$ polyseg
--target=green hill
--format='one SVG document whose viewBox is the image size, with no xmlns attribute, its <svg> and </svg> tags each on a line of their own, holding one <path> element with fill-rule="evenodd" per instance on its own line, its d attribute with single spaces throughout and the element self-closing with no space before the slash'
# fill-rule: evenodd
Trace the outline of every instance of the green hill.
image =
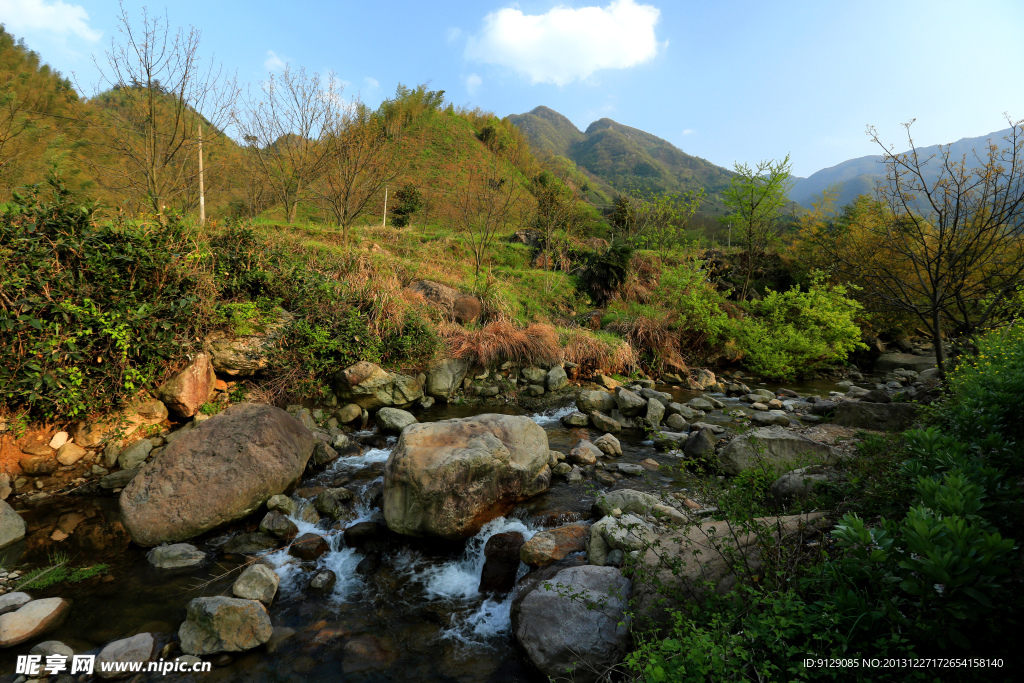
<svg viewBox="0 0 1024 683">
<path fill-rule="evenodd" d="M 719 193 L 728 183 L 732 173 L 703 159 L 687 154 L 667 141 L 635 128 L 604 118 L 590 124 L 585 132 L 581 132 L 565 117 L 547 107 L 540 106 L 527 113 L 507 117 L 525 136 L 536 153 L 547 153 L 569 159 L 584 173 L 621 194 L 635 190 L 659 192 L 684 192 L 704 189 L 708 196 L 700 212 L 713 215 L 723 211 Z"/>
</svg>

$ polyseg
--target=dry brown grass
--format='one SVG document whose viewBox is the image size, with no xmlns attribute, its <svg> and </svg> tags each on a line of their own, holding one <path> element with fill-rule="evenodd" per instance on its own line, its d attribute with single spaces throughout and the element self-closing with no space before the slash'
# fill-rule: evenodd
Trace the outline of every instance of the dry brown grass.
<svg viewBox="0 0 1024 683">
<path fill-rule="evenodd" d="M 508 361 L 523 365 L 557 363 L 562 357 L 557 331 L 550 325 L 536 323 L 520 329 L 507 320 L 497 320 L 478 330 L 468 330 L 458 325 L 443 323 L 438 328 L 452 357 L 464 359 L 479 366 L 490 367 Z"/>
<path fill-rule="evenodd" d="M 674 322 L 674 316 L 670 314 L 662 318 L 657 318 L 641 315 L 621 320 L 608 327 L 609 329 L 619 333 L 634 349 L 649 352 L 647 356 L 653 370 L 661 372 L 666 367 L 686 368 L 686 362 L 683 355 L 679 333 L 672 329 Z"/>
<path fill-rule="evenodd" d="M 574 377 L 588 377 L 598 373 L 622 373 L 631 371 L 637 367 L 638 359 L 632 346 L 626 340 L 614 345 L 584 329 L 571 329 L 562 331 L 561 337 L 564 359 L 579 366 L 572 373 Z"/>
</svg>

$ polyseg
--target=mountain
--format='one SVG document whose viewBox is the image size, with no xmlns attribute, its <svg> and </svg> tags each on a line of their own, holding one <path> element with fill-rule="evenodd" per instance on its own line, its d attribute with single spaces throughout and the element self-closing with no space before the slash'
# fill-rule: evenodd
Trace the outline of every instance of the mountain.
<svg viewBox="0 0 1024 683">
<path fill-rule="evenodd" d="M 621 193 L 634 190 L 660 192 L 686 192 L 703 188 L 708 196 L 700 210 L 705 214 L 724 213 L 719 193 L 728 183 L 732 173 L 701 158 L 687 154 L 667 141 L 645 132 L 605 118 L 592 122 L 583 133 L 566 117 L 547 107 L 540 106 L 527 113 L 507 117 L 526 137 L 535 153 L 547 153 L 569 159 L 584 173 Z"/>
<path fill-rule="evenodd" d="M 826 188 L 835 183 L 841 184 L 837 206 L 843 206 L 851 202 L 859 195 L 873 193 L 876 183 L 885 179 L 885 169 L 882 155 L 870 155 L 849 160 L 817 172 L 806 178 L 798 179 L 790 195 L 791 199 L 807 208 L 819 199 Z M 967 154 L 968 166 L 977 166 L 972 154 L 976 149 L 981 156 L 990 141 L 999 145 L 1011 129 L 1005 129 L 982 136 L 962 139 L 949 144 L 951 157 L 957 159 Z M 934 161 L 924 166 L 926 180 L 933 182 L 939 173 L 939 165 Z M 940 152 L 939 145 L 918 148 L 919 158 L 925 159 Z"/>
</svg>

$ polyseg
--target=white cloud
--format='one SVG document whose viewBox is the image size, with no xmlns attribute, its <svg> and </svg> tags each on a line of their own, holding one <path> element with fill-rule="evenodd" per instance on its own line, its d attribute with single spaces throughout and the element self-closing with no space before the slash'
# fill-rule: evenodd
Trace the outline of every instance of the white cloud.
<svg viewBox="0 0 1024 683">
<path fill-rule="evenodd" d="M 696 133 L 696 131 L 692 129 L 685 129 L 681 132 L 683 136 L 688 136 Z"/>
<path fill-rule="evenodd" d="M 264 63 L 264 68 L 270 72 L 279 72 L 284 70 L 287 63 L 272 50 L 267 50 L 267 58 Z"/>
<path fill-rule="evenodd" d="M 482 84 L 482 78 L 474 73 L 468 76 L 465 80 L 467 92 L 471 95 L 475 95 Z"/>
<path fill-rule="evenodd" d="M 459 39 L 462 34 L 462 29 L 455 27 L 449 27 L 446 32 L 446 40 L 449 44 L 453 43 Z"/>
<path fill-rule="evenodd" d="M 89 26 L 89 15 L 83 6 L 65 3 L 60 0 L 0 0 L 0 18 L 9 30 L 15 33 L 22 33 L 30 31 L 42 31 L 54 33 L 65 37 L 72 34 L 90 42 L 97 42 L 103 34 Z"/>
<path fill-rule="evenodd" d="M 558 6 L 541 15 L 527 15 L 515 8 L 506 8 L 486 15 L 481 33 L 468 40 L 465 55 L 470 59 L 509 67 L 529 77 L 532 83 L 549 83 L 561 86 L 577 80 L 584 80 L 598 70 L 629 68 L 652 60 L 667 43 L 659 43 L 654 30 L 660 16 L 660 10 L 650 5 L 637 4 L 634 0 L 614 0 L 605 7 L 588 7 L 574 8 Z"/>
<path fill-rule="evenodd" d="M 372 89 L 376 89 L 380 87 L 380 83 L 377 79 L 370 77 L 366 77 L 364 80 L 367 86 Z"/>
</svg>

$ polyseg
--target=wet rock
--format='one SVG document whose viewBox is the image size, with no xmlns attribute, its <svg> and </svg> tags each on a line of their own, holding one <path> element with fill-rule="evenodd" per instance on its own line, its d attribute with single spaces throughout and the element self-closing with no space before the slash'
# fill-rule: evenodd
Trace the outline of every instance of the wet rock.
<svg viewBox="0 0 1024 683">
<path fill-rule="evenodd" d="M 494 593 L 503 594 L 509 592 L 514 586 L 520 562 L 520 550 L 525 540 L 523 535 L 519 532 L 504 532 L 490 536 L 484 548 L 485 561 L 483 566 L 478 590 L 482 593 Z"/>
<path fill-rule="evenodd" d="M 750 416 L 751 423 L 755 426 L 760 427 L 766 427 L 775 425 L 784 426 L 789 426 L 790 422 L 789 418 L 784 415 L 772 412 L 756 413 Z"/>
<path fill-rule="evenodd" d="M 617 568 L 607 567 L 581 566 L 564 569 L 526 594 L 513 612 L 513 628 L 517 639 L 532 661 L 545 675 L 558 679 L 569 673 L 573 680 L 583 683 L 597 681 L 599 676 L 624 658 L 630 643 L 629 622 L 626 609 L 631 592 L 631 584 Z"/>
<path fill-rule="evenodd" d="M 206 421 L 166 447 L 161 456 L 144 466 L 121 494 L 120 503 L 124 524 L 135 542 L 144 546 L 187 539 L 250 514 L 261 506 L 273 495 L 281 493 L 295 483 L 301 475 L 313 450 L 315 439 L 295 418 L 272 406 L 252 404 L 236 404 Z"/>
<path fill-rule="evenodd" d="M 0 648 L 8 648 L 38 637 L 58 628 L 66 618 L 71 606 L 70 601 L 57 597 L 28 601 L 17 609 L 0 615 Z"/>
<path fill-rule="evenodd" d="M 386 645 L 384 641 L 374 636 L 365 634 L 348 639 L 342 649 L 344 654 L 342 666 L 343 673 L 349 676 L 365 672 L 386 670 L 396 661 L 396 655 L 390 647 Z"/>
<path fill-rule="evenodd" d="M 0 548 L 6 547 L 24 538 L 26 531 L 26 524 L 23 518 L 5 501 L 0 500 Z"/>
<path fill-rule="evenodd" d="M 348 424 L 360 419 L 362 416 L 362 409 L 357 405 L 353 403 L 350 403 L 338 409 L 335 413 L 336 419 L 342 424 Z"/>
<path fill-rule="evenodd" d="M 543 395 L 545 392 L 544 387 L 540 385 L 528 385 L 526 389 L 527 396 L 536 397 Z"/>
<path fill-rule="evenodd" d="M 206 554 L 194 546 L 186 543 L 178 543 L 176 544 L 158 546 L 147 553 L 147 559 L 151 565 L 158 569 L 176 569 L 196 567 L 202 565 L 206 560 Z"/>
<path fill-rule="evenodd" d="M 618 549 L 628 552 L 647 548 L 654 542 L 656 538 L 649 524 L 635 514 L 623 514 L 618 518 L 611 516 L 606 516 L 591 526 L 588 548 L 588 558 L 591 564 L 600 566 L 604 565 L 608 552 L 614 549 Z"/>
<path fill-rule="evenodd" d="M 574 552 L 584 551 L 589 532 L 590 525 L 586 523 L 571 523 L 549 530 L 538 532 L 520 548 L 518 558 L 524 563 L 532 567 L 546 566 L 563 559 Z"/>
<path fill-rule="evenodd" d="M 363 550 L 383 550 L 387 533 L 387 526 L 375 521 L 366 521 L 347 526 L 344 531 L 344 540 L 347 547 Z"/>
<path fill-rule="evenodd" d="M 861 396 L 860 400 L 863 402 L 878 403 L 888 403 L 892 402 L 892 398 L 885 391 L 875 390 L 870 390 Z"/>
<path fill-rule="evenodd" d="M 472 536 L 487 522 L 510 511 L 519 501 L 546 490 L 550 484 L 547 434 L 529 417 L 483 414 L 475 417 L 412 425 L 404 430 L 384 469 L 383 510 L 389 528 L 399 533 L 413 536 L 433 535 L 454 539 Z"/>
<path fill-rule="evenodd" d="M 278 511 L 285 515 L 294 515 L 297 511 L 297 505 L 294 500 L 287 496 L 282 494 L 277 494 L 269 498 L 266 505 L 269 511 Z"/>
<path fill-rule="evenodd" d="M 561 420 L 562 424 L 568 427 L 586 427 L 589 423 L 589 419 L 586 414 L 578 411 L 575 411 L 562 417 Z"/>
<path fill-rule="evenodd" d="M 617 392 L 615 399 L 618 407 L 618 411 L 625 417 L 633 417 L 643 415 L 647 408 L 647 401 L 631 391 L 621 387 Z"/>
<path fill-rule="evenodd" d="M 358 564 L 356 568 L 356 573 L 363 576 L 367 576 L 375 574 L 379 569 L 381 565 L 381 557 L 379 553 L 371 553 L 362 559 Z"/>
<path fill-rule="evenodd" d="M 800 435 L 777 426 L 768 428 L 757 428 L 746 434 L 737 436 L 719 452 L 719 465 L 724 472 L 735 475 L 745 470 L 758 466 L 762 461 L 770 467 L 785 468 L 804 464 L 831 461 L 835 456 L 832 448 L 824 444 L 810 440 Z"/>
<path fill-rule="evenodd" d="M 310 589 L 315 591 L 326 592 L 332 591 L 337 581 L 337 576 L 335 572 L 331 570 L 322 570 L 315 574 L 310 583 Z"/>
<path fill-rule="evenodd" d="M 330 550 L 329 545 L 323 537 L 314 533 L 305 533 L 295 539 L 289 549 L 289 554 L 302 560 L 311 561 L 315 560 Z"/>
<path fill-rule="evenodd" d="M 158 388 L 155 394 L 167 407 L 171 411 L 182 417 L 193 417 L 203 404 L 209 401 L 213 395 L 216 378 L 211 356 L 206 353 L 199 353 L 188 366 Z"/>
<path fill-rule="evenodd" d="M 187 605 L 187 616 L 178 633 L 183 652 L 190 655 L 203 656 L 225 652 L 245 651 L 266 643 L 271 638 L 272 628 L 270 619 L 264 606 L 259 601 L 216 596 L 195 598 Z"/>
<path fill-rule="evenodd" d="M 448 358 L 437 362 L 430 366 L 426 374 L 425 393 L 432 397 L 449 401 L 459 388 L 468 371 L 468 362 L 461 359 Z"/>
<path fill-rule="evenodd" d="M 810 413 L 816 416 L 822 416 L 822 417 L 830 415 L 836 410 L 838 405 L 837 402 L 828 400 L 816 400 L 811 406 L 809 410 Z"/>
<path fill-rule="evenodd" d="M 553 392 L 558 391 L 564 388 L 568 385 L 568 379 L 564 369 L 560 366 L 555 366 L 548 370 L 545 380 L 545 387 L 548 391 Z"/>
<path fill-rule="evenodd" d="M 570 452 L 567 457 L 568 462 L 581 465 L 594 465 L 602 455 L 602 451 L 594 444 L 587 440 L 581 440 Z"/>
<path fill-rule="evenodd" d="M 260 531 L 268 535 L 287 541 L 295 538 L 298 533 L 298 528 L 295 523 L 281 512 L 276 510 L 272 510 L 265 515 L 259 526 Z"/>
<path fill-rule="evenodd" d="M 621 432 L 622 426 L 618 421 L 601 412 L 594 411 L 590 413 L 589 418 L 591 423 L 595 429 L 613 434 Z"/>
<path fill-rule="evenodd" d="M 647 406 L 645 418 L 646 424 L 653 428 L 658 428 L 660 425 L 665 413 L 665 406 L 657 399 L 652 398 L 647 400 Z"/>
<path fill-rule="evenodd" d="M 641 467 L 647 470 L 652 471 L 656 471 L 660 469 L 660 464 L 654 459 L 649 458 L 643 460 L 639 463 Z"/>
<path fill-rule="evenodd" d="M 649 515 L 658 506 L 662 504 L 661 499 L 655 495 L 631 489 L 621 489 L 598 496 L 594 504 L 594 513 L 597 517 L 611 514 L 613 509 L 617 509 L 624 513 L 631 513 L 641 516 Z"/>
<path fill-rule="evenodd" d="M 883 431 L 903 431 L 911 428 L 917 419 L 920 408 L 919 404 L 909 403 L 883 403 L 843 402 L 838 405 L 835 416 L 835 422 L 842 426 Z"/>
<path fill-rule="evenodd" d="M 130 670 L 122 671 L 111 670 L 107 671 L 105 665 L 114 665 L 118 663 L 147 662 L 153 658 L 155 647 L 155 639 L 151 633 L 140 633 L 131 637 L 111 642 L 100 651 L 95 660 L 94 670 L 100 678 L 109 679 L 127 678 L 133 674 Z"/>
<path fill-rule="evenodd" d="M 618 481 L 613 476 L 602 470 L 595 470 L 592 475 L 594 480 L 598 483 L 608 487 L 614 486 Z"/>
<path fill-rule="evenodd" d="M 344 520 L 351 519 L 354 515 L 351 505 L 355 497 L 351 490 L 341 487 L 328 489 L 318 494 L 314 501 L 314 506 L 317 511 L 335 520 Z"/>
<path fill-rule="evenodd" d="M 258 554 L 277 547 L 279 542 L 275 537 L 263 532 L 249 532 L 236 535 L 225 544 L 224 549 L 225 553 L 250 554 Z"/>
<path fill-rule="evenodd" d="M 573 466 L 565 462 L 560 462 L 553 467 L 552 471 L 554 475 L 566 476 L 573 470 Z"/>
<path fill-rule="evenodd" d="M 566 479 L 569 484 L 578 484 L 583 482 L 584 478 L 584 474 L 582 469 L 577 466 L 573 466 L 570 472 L 566 475 Z"/>
<path fill-rule="evenodd" d="M 336 449 L 321 440 L 317 440 L 313 448 L 312 453 L 308 462 L 313 467 L 318 468 L 322 468 L 335 460 L 339 455 Z"/>
<path fill-rule="evenodd" d="M 618 463 L 617 466 L 618 471 L 629 476 L 640 476 L 644 473 L 644 469 L 641 465 L 628 463 Z"/>
<path fill-rule="evenodd" d="M 44 659 L 48 657 L 62 657 L 68 662 L 74 656 L 74 651 L 71 647 L 60 641 L 52 640 L 38 643 L 29 650 L 29 654 L 36 655 L 41 655 Z"/>
<path fill-rule="evenodd" d="M 707 398 L 697 397 L 687 402 L 687 406 L 695 410 L 711 411 L 715 409 L 714 405 Z"/>
<path fill-rule="evenodd" d="M 388 406 L 406 408 L 424 396 L 422 385 L 417 378 L 399 374 L 392 374 L 372 363 L 361 361 L 335 374 L 334 378 L 335 392 L 339 400 L 357 405 L 366 410 L 375 410 Z"/>
<path fill-rule="evenodd" d="M 595 411 L 608 413 L 618 408 L 615 399 L 612 394 L 606 391 L 595 390 L 593 391 L 581 391 L 577 398 L 576 404 L 579 411 L 586 414 Z"/>
<path fill-rule="evenodd" d="M 619 440 L 610 433 L 607 433 L 594 440 L 593 445 L 605 454 L 611 457 L 620 457 L 623 453 Z"/>
<path fill-rule="evenodd" d="M 152 443 L 147 439 L 141 439 L 120 450 L 117 461 L 120 468 L 123 470 L 135 469 L 141 466 L 146 460 L 153 448 Z"/>
<path fill-rule="evenodd" d="M 259 601 L 268 606 L 272 603 L 278 589 L 280 581 L 279 575 L 267 565 L 256 563 L 249 566 L 241 573 L 232 586 L 232 591 L 236 597 Z"/>
</svg>

